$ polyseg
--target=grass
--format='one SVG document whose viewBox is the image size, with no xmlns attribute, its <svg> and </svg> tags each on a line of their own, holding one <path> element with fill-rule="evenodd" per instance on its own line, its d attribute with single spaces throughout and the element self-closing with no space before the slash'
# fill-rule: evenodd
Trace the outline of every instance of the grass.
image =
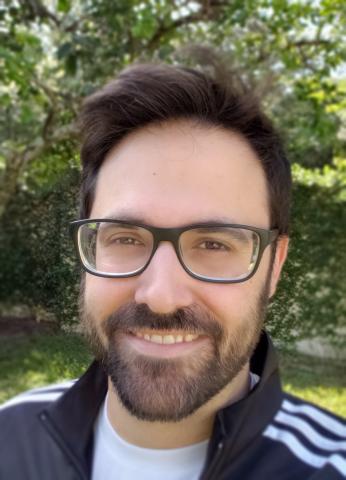
<svg viewBox="0 0 346 480">
<path fill-rule="evenodd" d="M 83 341 L 76 335 L 60 333 L 55 335 L 43 334 L 36 334 L 28 336 L 12 336 L 0 338 L 0 403 L 13 396 L 25 390 L 77 377 L 84 371 L 91 361 L 91 357 Z"/>
<path fill-rule="evenodd" d="M 322 407 L 334 412 L 339 415 L 346 418 L 346 371 L 344 362 L 340 361 L 323 359 L 306 355 L 300 354 L 290 351 L 285 351 L 280 353 L 280 362 L 284 386 L 284 389 L 288 392 L 303 398 Z"/>
<path fill-rule="evenodd" d="M 44 334 L 37 334 L 26 336 L 0 337 L 0 403 L 17 394 L 28 389 L 77 377 L 84 371 L 91 361 L 91 356 L 84 342 L 77 335 L 62 333 L 52 335 Z M 346 370 L 341 364 L 334 361 L 327 361 L 289 351 L 281 351 L 280 359 L 283 382 L 285 390 L 334 412 L 346 418 Z"/>
</svg>

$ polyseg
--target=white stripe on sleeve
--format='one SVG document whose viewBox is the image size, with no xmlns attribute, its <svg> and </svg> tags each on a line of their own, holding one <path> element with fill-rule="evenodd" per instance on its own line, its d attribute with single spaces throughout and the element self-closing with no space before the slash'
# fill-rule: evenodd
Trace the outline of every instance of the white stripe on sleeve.
<svg viewBox="0 0 346 480">
<path fill-rule="evenodd" d="M 326 456 L 318 455 L 310 451 L 290 432 L 277 428 L 272 425 L 268 425 L 263 435 L 286 445 L 295 456 L 305 463 L 315 468 L 321 468 L 329 463 L 343 475 L 346 475 L 346 460 L 341 455 L 333 454 L 330 456 Z"/>
<path fill-rule="evenodd" d="M 53 392 L 55 393 L 50 393 L 30 395 L 22 395 L 15 397 L 7 402 L 0 406 L 0 410 L 4 410 L 6 408 L 16 405 L 28 403 L 51 402 L 56 400 L 65 392 Z"/>
<path fill-rule="evenodd" d="M 344 438 L 346 437 L 346 426 L 332 417 L 325 413 L 321 411 L 317 408 L 310 405 L 305 404 L 299 405 L 293 403 L 287 400 L 283 400 L 282 408 L 288 412 L 293 413 L 300 413 L 306 415 L 324 428 L 330 431 L 334 434 Z"/>
<path fill-rule="evenodd" d="M 291 414 L 286 413 L 283 411 L 279 411 L 277 415 L 275 416 L 275 420 L 285 425 L 290 426 L 297 430 L 304 436 L 314 445 L 319 448 L 324 449 L 329 451 L 342 450 L 346 451 L 346 441 L 340 440 L 333 440 L 322 435 L 318 432 L 306 421 L 298 417 Z"/>
</svg>

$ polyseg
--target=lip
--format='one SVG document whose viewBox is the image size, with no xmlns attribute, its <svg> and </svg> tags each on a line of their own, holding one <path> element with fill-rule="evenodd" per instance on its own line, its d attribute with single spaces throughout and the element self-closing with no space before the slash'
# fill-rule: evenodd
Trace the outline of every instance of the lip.
<svg viewBox="0 0 346 480">
<path fill-rule="evenodd" d="M 128 344 L 139 353 L 143 355 L 159 358 L 175 358 L 190 354 L 201 347 L 204 343 L 208 341 L 208 337 L 204 335 L 199 336 L 198 338 L 188 342 L 183 342 L 171 344 L 160 344 L 149 341 L 143 338 L 127 332 L 124 336 Z"/>
</svg>

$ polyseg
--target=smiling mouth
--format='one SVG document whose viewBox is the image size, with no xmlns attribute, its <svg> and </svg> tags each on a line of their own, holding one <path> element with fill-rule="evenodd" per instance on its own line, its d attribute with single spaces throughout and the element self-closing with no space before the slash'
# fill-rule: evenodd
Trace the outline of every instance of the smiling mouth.
<svg viewBox="0 0 346 480">
<path fill-rule="evenodd" d="M 208 341 L 208 337 L 205 333 L 199 332 L 193 332 L 174 330 L 176 331 L 167 331 L 150 329 L 143 329 L 139 330 L 130 330 L 125 334 L 125 338 L 128 345 L 138 353 L 147 357 L 165 358 L 168 359 L 176 358 L 193 353 Z"/>
<path fill-rule="evenodd" d="M 152 343 L 159 344 L 163 344 L 168 345 L 182 343 L 189 343 L 200 338 L 201 336 L 200 334 L 188 333 L 178 333 L 174 334 L 170 333 L 166 333 L 158 334 L 156 331 L 155 333 L 139 331 L 132 331 L 131 334 L 136 337 L 147 341 Z"/>
</svg>

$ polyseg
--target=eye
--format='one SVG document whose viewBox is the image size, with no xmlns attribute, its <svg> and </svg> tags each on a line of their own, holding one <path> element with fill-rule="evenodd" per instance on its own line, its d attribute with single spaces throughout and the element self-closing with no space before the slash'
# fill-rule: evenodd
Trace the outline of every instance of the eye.
<svg viewBox="0 0 346 480">
<path fill-rule="evenodd" d="M 110 243 L 118 245 L 141 245 L 141 242 L 134 238 L 130 237 L 114 237 L 116 238 L 111 238 L 107 241 Z"/>
<path fill-rule="evenodd" d="M 217 241 L 209 240 L 202 242 L 199 244 L 199 248 L 206 250 L 226 251 L 230 250 L 229 249 L 227 246 Z"/>
</svg>

